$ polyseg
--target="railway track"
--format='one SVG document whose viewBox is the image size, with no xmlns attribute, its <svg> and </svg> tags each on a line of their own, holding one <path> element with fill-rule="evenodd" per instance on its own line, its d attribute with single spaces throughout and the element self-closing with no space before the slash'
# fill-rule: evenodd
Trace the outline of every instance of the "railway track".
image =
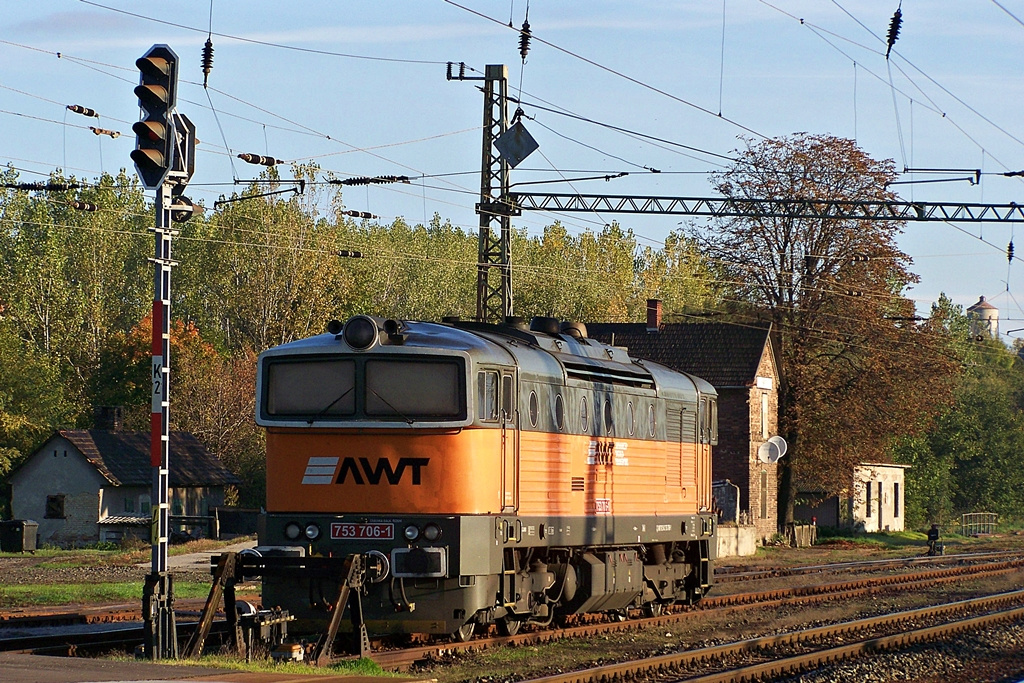
<svg viewBox="0 0 1024 683">
<path fill-rule="evenodd" d="M 469 652 L 510 644 L 521 646 L 536 645 L 565 638 L 582 638 L 646 627 L 669 627 L 682 621 L 692 619 L 695 612 L 751 609 L 793 604 L 805 605 L 832 600 L 862 597 L 895 589 L 916 590 L 969 577 L 976 578 L 996 576 L 1020 571 L 1024 566 L 1024 558 L 999 562 L 931 570 L 883 577 L 874 577 L 829 584 L 776 589 L 705 598 L 694 607 L 680 607 L 660 616 L 624 621 L 607 621 L 563 628 L 531 631 L 513 636 L 481 638 L 464 643 L 440 643 L 386 651 L 375 651 L 371 656 L 383 669 L 403 671 L 418 663 L 440 660 L 454 653 Z"/>
<path fill-rule="evenodd" d="M 853 658 L 940 639 L 994 624 L 1024 620 L 1024 590 L 820 627 L 773 635 L 634 661 L 612 664 L 534 679 L 527 683 L 606 683 L 629 680 L 687 681 L 691 683 L 738 683 L 756 680 L 768 680 Z M 954 620 L 918 628 L 906 628 L 919 623 L 950 618 Z M 694 671 L 717 667 L 721 670 L 693 677 Z M 724 664 L 738 659 L 757 660 L 740 666 Z M 975 612 L 993 610 L 979 615 Z"/>
<path fill-rule="evenodd" d="M 872 577 L 815 586 L 802 586 L 707 597 L 694 607 L 679 607 L 659 616 L 617 621 L 604 621 L 543 630 L 530 630 L 514 636 L 483 637 L 464 643 L 438 643 L 388 650 L 382 641 L 375 641 L 372 658 L 383 668 L 390 670 L 405 670 L 417 663 L 434 661 L 459 652 L 470 652 L 509 644 L 534 645 L 561 639 L 589 637 L 639 628 L 669 626 L 692 617 L 697 612 L 752 609 L 791 604 L 805 604 L 866 596 L 895 589 L 915 590 L 968 577 L 985 577 L 1020 571 L 1024 566 L 1024 557 L 996 562 L 979 563 L 878 577 Z M 72 614 L 7 615 L 0 628 L 0 650 L 32 651 L 62 654 L 128 647 L 142 641 L 142 629 L 136 626 L 99 633 L 95 632 L 65 633 L 17 638 L 3 638 L 3 631 L 15 625 L 26 627 L 47 624 L 103 624 L 124 620 L 141 620 L 140 609 L 134 605 L 119 605 L 113 610 L 102 608 L 87 608 Z M 196 609 L 178 611 L 180 637 L 184 643 L 194 625 L 185 620 L 197 616 L 200 605 L 187 605 Z"/>
<path fill-rule="evenodd" d="M 715 568 L 714 579 L 716 584 L 812 574 L 853 572 L 871 570 L 897 569 L 922 565 L 938 565 L 1017 557 L 1022 556 L 1019 550 L 968 553 L 933 556 L 924 556 L 862 561 L 754 569 L 739 567 Z"/>
</svg>

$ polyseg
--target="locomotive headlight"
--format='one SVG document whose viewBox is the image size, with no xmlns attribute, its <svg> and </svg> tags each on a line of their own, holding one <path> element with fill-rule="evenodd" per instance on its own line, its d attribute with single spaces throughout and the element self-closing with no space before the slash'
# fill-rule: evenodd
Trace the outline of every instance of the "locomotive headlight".
<svg viewBox="0 0 1024 683">
<path fill-rule="evenodd" d="M 290 522 L 284 527 L 284 533 L 287 539 L 292 540 L 298 539 L 302 533 L 302 529 L 298 523 Z"/>
<path fill-rule="evenodd" d="M 344 326 L 342 333 L 344 339 L 353 349 L 364 350 L 370 348 L 377 339 L 378 331 L 376 323 L 371 319 L 365 316 L 355 316 L 348 321 Z"/>
<path fill-rule="evenodd" d="M 403 533 L 405 537 L 408 541 L 414 541 L 420 536 L 420 531 L 418 527 L 411 524 L 406 526 Z"/>
<path fill-rule="evenodd" d="M 424 538 L 429 541 L 436 541 L 440 537 L 441 533 L 441 529 L 435 524 L 431 523 L 426 525 L 423 531 Z"/>
<path fill-rule="evenodd" d="M 305 536 L 310 540 L 315 540 L 319 537 L 321 532 L 319 526 L 314 523 L 309 523 L 305 528 Z"/>
</svg>

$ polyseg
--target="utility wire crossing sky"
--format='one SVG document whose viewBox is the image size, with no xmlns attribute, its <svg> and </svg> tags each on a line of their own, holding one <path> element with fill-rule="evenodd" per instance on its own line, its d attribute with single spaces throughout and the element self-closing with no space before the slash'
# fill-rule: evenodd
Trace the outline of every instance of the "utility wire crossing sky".
<svg viewBox="0 0 1024 683">
<path fill-rule="evenodd" d="M 1024 91 L 1019 65 L 1024 57 L 1024 0 L 830 0 L 700 0 L 640 3 L 451 0 L 250 2 L 243 6 L 223 0 L 141 3 L 124 0 L 51 0 L 45 3 L 8 3 L 0 20 L 0 161 L 17 169 L 23 182 L 44 182 L 55 168 L 84 181 L 131 166 L 138 116 L 136 60 L 155 44 L 167 44 L 180 56 L 178 110 L 195 123 L 200 144 L 189 195 L 209 208 L 266 169 L 238 159 L 238 153 L 272 158 L 282 179 L 292 178 L 291 164 L 317 164 L 321 181 L 403 175 L 409 181 L 344 186 L 346 209 L 425 223 L 436 213 L 469 231 L 476 231 L 483 99 L 475 81 L 446 80 L 449 62 L 479 77 L 489 63 L 509 66 L 509 92 L 540 148 L 512 172 L 513 191 L 713 197 L 709 173 L 726 169 L 745 142 L 806 132 L 851 138 L 874 159 L 891 159 L 902 173 L 895 189 L 905 201 L 1024 204 L 1024 134 L 1018 114 Z M 1002 329 L 1024 328 L 1024 261 L 1006 254 L 1022 224 L 909 223 L 899 242 L 923 280 L 908 293 L 925 313 L 942 291 L 966 308 L 983 295 L 1001 310 Z M 616 221 L 636 232 L 643 244 L 659 247 L 681 217 L 527 212 L 513 223 L 535 234 L 557 219 L 576 233 Z M 524 47 L 524 21 L 531 33 Z"/>
</svg>

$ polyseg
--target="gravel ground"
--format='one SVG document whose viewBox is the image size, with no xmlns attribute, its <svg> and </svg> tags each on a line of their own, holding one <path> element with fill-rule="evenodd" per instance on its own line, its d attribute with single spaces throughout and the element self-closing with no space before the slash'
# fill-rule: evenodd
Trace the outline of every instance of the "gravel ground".
<svg viewBox="0 0 1024 683">
<path fill-rule="evenodd" d="M 783 680 L 787 683 L 834 683 L 850 681 L 878 682 L 883 681 L 913 681 L 917 683 L 968 683 L 1021 681 L 1024 677 L 1024 624 L 1013 624 L 994 627 L 977 633 L 967 634 L 948 642 L 917 646 L 900 653 L 882 654 L 819 670 Z"/>
</svg>

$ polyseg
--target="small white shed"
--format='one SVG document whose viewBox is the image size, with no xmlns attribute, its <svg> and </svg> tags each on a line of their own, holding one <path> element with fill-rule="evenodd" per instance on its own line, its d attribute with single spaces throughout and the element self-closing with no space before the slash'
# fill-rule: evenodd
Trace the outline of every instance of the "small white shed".
<svg viewBox="0 0 1024 683">
<path fill-rule="evenodd" d="M 863 530 L 867 532 L 905 531 L 905 493 L 904 474 L 909 465 L 878 463 L 864 463 L 854 468 L 854 481 L 852 494 L 849 499 L 850 519 L 854 528 L 859 528 L 863 523 Z"/>
</svg>

